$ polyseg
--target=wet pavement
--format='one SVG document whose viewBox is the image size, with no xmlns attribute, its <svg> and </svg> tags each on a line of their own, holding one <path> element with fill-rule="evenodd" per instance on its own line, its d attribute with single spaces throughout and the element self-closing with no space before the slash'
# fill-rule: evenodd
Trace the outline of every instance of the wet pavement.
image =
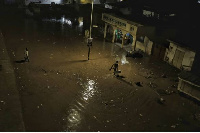
<svg viewBox="0 0 200 133">
<path fill-rule="evenodd" d="M 135 58 L 125 57 L 126 52 L 117 45 L 106 41 L 99 35 L 94 34 L 93 45 L 91 48 L 90 61 L 87 60 L 87 55 L 88 49 L 84 35 L 84 23 L 81 21 L 83 16 L 76 18 L 76 23 L 74 24 L 74 19 L 63 16 L 59 18 L 46 18 L 38 20 L 31 18 L 27 18 L 20 15 L 19 16 L 7 17 L 1 23 L 6 46 L 15 72 L 18 90 L 20 94 L 24 123 L 26 131 L 116 131 L 200 131 L 200 121 L 194 117 L 200 113 L 200 106 L 189 99 L 179 95 L 176 88 L 178 70 L 163 62 L 146 56 L 142 58 Z M 115 77 L 109 69 L 116 60 L 120 61 L 119 68 L 122 72 L 119 77 Z M 29 53 L 30 62 L 24 62 L 24 51 L 27 46 Z"/>
</svg>

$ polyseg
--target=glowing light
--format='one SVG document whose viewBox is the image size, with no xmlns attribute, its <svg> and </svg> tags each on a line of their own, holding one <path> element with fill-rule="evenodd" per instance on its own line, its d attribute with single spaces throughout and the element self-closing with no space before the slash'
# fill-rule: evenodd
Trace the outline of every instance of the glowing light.
<svg viewBox="0 0 200 133">
<path fill-rule="evenodd" d="M 79 25 L 79 27 L 82 27 L 83 26 L 83 22 L 80 22 Z"/>
<path fill-rule="evenodd" d="M 126 59 L 126 56 L 124 55 L 122 55 L 122 57 L 121 61 L 122 65 L 129 63 Z"/>
</svg>

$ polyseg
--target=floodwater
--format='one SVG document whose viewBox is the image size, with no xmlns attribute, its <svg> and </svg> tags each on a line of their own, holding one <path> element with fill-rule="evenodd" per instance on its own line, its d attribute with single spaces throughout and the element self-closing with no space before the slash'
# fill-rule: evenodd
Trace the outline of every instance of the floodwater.
<svg viewBox="0 0 200 133">
<path fill-rule="evenodd" d="M 176 81 L 178 70 L 166 64 L 159 61 L 153 61 L 146 57 L 140 59 L 126 58 L 124 51 L 118 46 L 104 40 L 101 29 L 93 34 L 93 45 L 91 48 L 90 61 L 87 60 L 87 55 L 88 49 L 84 35 L 84 26 L 89 27 L 84 22 L 84 16 L 76 17 L 72 18 L 64 15 L 58 17 L 35 19 L 31 17 L 24 17 L 22 13 L 15 16 L 10 15 L 3 18 L 1 26 L 5 39 L 5 43 L 15 70 L 18 92 L 19 90 L 22 106 L 22 110 L 26 131 L 87 131 L 85 132 L 94 131 L 159 131 L 200 131 L 200 121 L 194 119 L 194 115 L 200 113 L 200 107 L 190 100 L 179 95 L 173 85 L 178 85 Z M 116 60 L 120 61 L 119 68 L 122 72 L 119 77 L 113 76 L 113 72 L 109 70 L 111 66 Z M 24 49 L 28 47 L 30 62 L 20 62 L 24 57 Z M 162 97 L 167 101 L 163 104 L 158 103 L 158 99 Z M 167 78 L 162 78 L 161 75 L 167 71 Z M 168 94 L 167 95 L 166 90 L 174 93 Z M 141 86 L 134 84 L 139 81 Z"/>
</svg>

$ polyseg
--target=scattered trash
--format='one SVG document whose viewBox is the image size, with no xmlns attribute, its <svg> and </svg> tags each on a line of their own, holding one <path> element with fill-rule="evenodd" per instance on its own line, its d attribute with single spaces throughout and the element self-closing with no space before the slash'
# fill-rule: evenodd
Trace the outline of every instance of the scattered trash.
<svg viewBox="0 0 200 133">
<path fill-rule="evenodd" d="M 163 78 L 167 78 L 166 74 L 162 74 L 161 77 Z"/>
<path fill-rule="evenodd" d="M 194 113 L 194 119 L 200 121 L 200 113 L 196 113 L 195 115 Z"/>
<path fill-rule="evenodd" d="M 150 88 L 157 88 L 157 84 L 151 82 L 148 84 Z"/>
<path fill-rule="evenodd" d="M 171 90 L 165 90 L 166 94 L 169 95 L 175 92 Z"/>
<path fill-rule="evenodd" d="M 151 75 L 155 75 L 154 74 L 151 70 L 150 73 Z"/>
<path fill-rule="evenodd" d="M 43 69 L 41 70 L 44 71 L 46 74 L 47 72 L 47 71 Z"/>
<path fill-rule="evenodd" d="M 135 82 L 136 85 L 142 87 L 142 86 L 141 82 Z"/>
<path fill-rule="evenodd" d="M 173 125 L 170 127 L 175 128 L 176 128 L 176 125 Z"/>
<path fill-rule="evenodd" d="M 40 108 L 38 105 L 37 108 Z"/>
<path fill-rule="evenodd" d="M 165 100 L 161 97 L 160 97 L 157 102 L 160 104 L 164 104 L 165 102 Z"/>
<path fill-rule="evenodd" d="M 171 87 L 176 88 L 177 88 L 177 85 L 173 84 L 175 85 L 171 85 Z"/>
<path fill-rule="evenodd" d="M 140 114 L 138 114 L 142 117 L 144 115 Z"/>
<path fill-rule="evenodd" d="M 148 78 L 152 78 L 152 76 L 150 75 L 149 75 L 144 78 L 150 79 Z"/>
</svg>

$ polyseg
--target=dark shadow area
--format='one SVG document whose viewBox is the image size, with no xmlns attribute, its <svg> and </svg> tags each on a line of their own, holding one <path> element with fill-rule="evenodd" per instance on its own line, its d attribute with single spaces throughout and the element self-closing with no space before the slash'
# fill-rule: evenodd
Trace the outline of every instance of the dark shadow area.
<svg viewBox="0 0 200 133">
<path fill-rule="evenodd" d="M 136 85 L 140 87 L 143 87 L 141 83 L 142 82 L 135 82 Z"/>
<path fill-rule="evenodd" d="M 143 54 L 140 52 L 135 51 L 133 52 L 128 52 L 126 56 L 126 57 L 139 58 L 143 58 Z"/>
<path fill-rule="evenodd" d="M 26 61 L 24 60 L 18 60 L 20 61 L 15 61 L 15 63 L 24 63 Z"/>
<path fill-rule="evenodd" d="M 129 82 L 123 79 L 126 77 L 122 76 L 117 76 L 116 78 L 121 81 L 131 86 L 133 86 L 132 83 Z"/>
<path fill-rule="evenodd" d="M 200 106 L 200 101 L 199 101 L 196 99 L 182 92 L 178 91 L 178 94 L 183 97 L 189 100 L 190 100 L 199 106 Z"/>
<path fill-rule="evenodd" d="M 0 65 L 0 72 L 2 69 L 2 65 Z"/>
</svg>

